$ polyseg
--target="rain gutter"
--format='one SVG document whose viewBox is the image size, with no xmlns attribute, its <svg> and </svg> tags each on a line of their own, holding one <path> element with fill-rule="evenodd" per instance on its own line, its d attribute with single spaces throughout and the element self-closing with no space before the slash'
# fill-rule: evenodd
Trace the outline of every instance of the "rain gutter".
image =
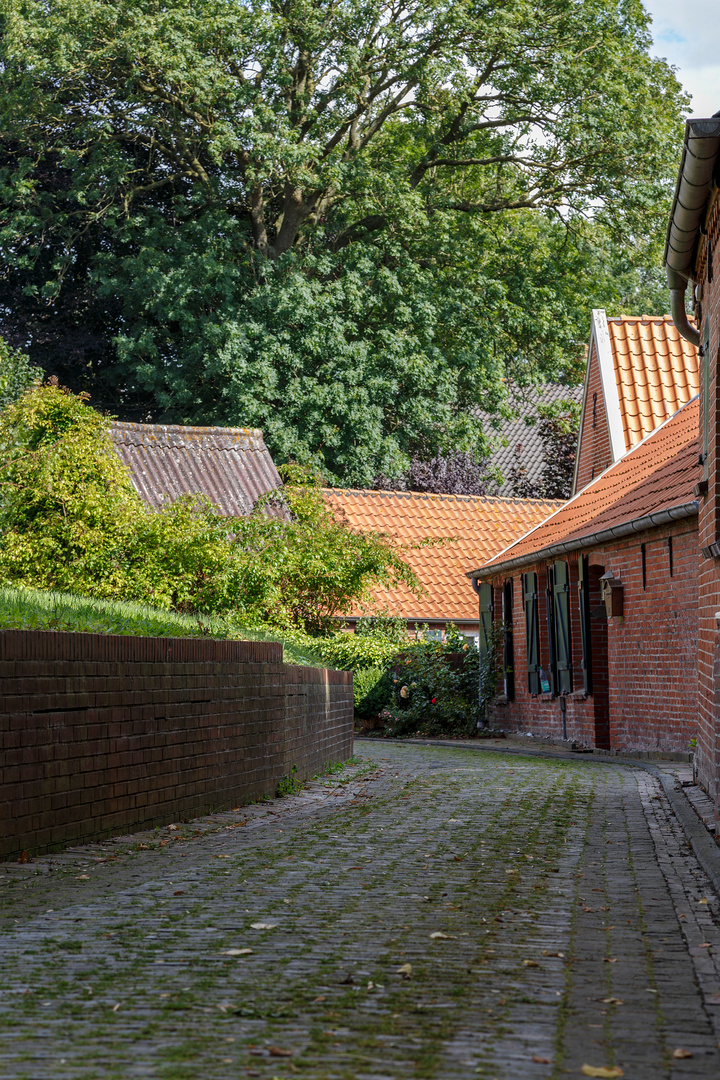
<svg viewBox="0 0 720 1080">
<path fill-rule="evenodd" d="M 671 310 L 673 321 L 681 336 L 697 347 L 700 343 L 699 329 L 689 325 L 685 305 L 685 294 L 688 283 L 693 281 L 699 238 L 704 231 L 704 219 L 709 197 L 715 185 L 715 171 L 720 148 L 720 115 L 707 119 L 691 119 L 686 122 L 683 152 L 667 233 L 663 262 L 666 268 L 668 284 L 671 295 Z"/>
<path fill-rule="evenodd" d="M 536 551 L 482 567 L 467 574 L 474 581 L 487 579 L 499 573 L 568 553 L 603 544 L 616 539 L 621 539 L 646 530 L 680 520 L 698 516 L 698 501 L 692 501 L 687 503 L 637 518 L 625 523 L 584 536 L 557 543 Z"/>
</svg>

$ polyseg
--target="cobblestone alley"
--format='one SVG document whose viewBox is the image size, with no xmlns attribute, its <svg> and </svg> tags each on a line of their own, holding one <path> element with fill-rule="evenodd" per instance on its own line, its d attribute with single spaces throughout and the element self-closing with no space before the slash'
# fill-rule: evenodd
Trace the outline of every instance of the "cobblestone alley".
<svg viewBox="0 0 720 1080">
<path fill-rule="evenodd" d="M 0 864 L 0 1077 L 5 1078 L 160 1078 L 164 1080 L 303 1076 L 317 1080 L 355 1080 L 410 1077 L 516 1080 L 588 1075 L 642 1079 L 720 1076 L 720 931 L 717 900 L 694 858 L 659 782 L 648 772 L 623 765 L 360 741 L 354 765 L 283 799 L 19 864 Z"/>
</svg>

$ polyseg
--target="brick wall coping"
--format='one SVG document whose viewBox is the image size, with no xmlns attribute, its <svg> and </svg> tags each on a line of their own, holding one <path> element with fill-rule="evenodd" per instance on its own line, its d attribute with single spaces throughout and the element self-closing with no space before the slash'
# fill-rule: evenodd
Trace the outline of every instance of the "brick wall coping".
<svg viewBox="0 0 720 1080">
<path fill-rule="evenodd" d="M 203 662 L 282 663 L 282 645 L 277 642 L 261 642 L 204 638 L 139 637 L 127 635 L 113 635 L 70 632 L 8 629 L 0 631 L 0 660 L 39 660 L 127 662 Z"/>
</svg>

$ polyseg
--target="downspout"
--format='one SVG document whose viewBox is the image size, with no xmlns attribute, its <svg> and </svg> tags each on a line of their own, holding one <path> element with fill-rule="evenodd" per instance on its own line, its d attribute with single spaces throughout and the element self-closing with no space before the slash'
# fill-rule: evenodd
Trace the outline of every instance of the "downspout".
<svg viewBox="0 0 720 1080">
<path fill-rule="evenodd" d="M 671 314 L 673 322 L 681 337 L 682 337 L 696 347 L 700 347 L 700 335 L 698 329 L 690 325 L 686 312 L 685 297 L 688 281 L 667 264 L 666 268 L 668 284 L 670 291 Z"/>
</svg>

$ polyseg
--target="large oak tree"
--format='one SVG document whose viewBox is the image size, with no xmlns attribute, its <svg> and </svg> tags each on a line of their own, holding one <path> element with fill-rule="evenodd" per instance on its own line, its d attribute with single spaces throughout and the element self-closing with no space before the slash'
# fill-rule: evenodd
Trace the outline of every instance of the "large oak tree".
<svg viewBox="0 0 720 1080">
<path fill-rule="evenodd" d="M 46 367 L 93 386 L 101 400 L 127 415 L 260 425 L 277 456 L 317 462 L 334 481 L 368 483 L 376 473 L 399 473 L 412 455 L 474 448 L 480 435 L 472 407 L 502 395 L 503 377 L 563 376 L 578 348 L 581 311 L 590 302 L 622 302 L 615 271 L 629 271 L 637 295 L 637 268 L 649 255 L 675 165 L 682 94 L 668 65 L 651 57 L 646 13 L 636 0 L 408 0 L 286 0 L 2 0 L 0 99 L 2 242 L 8 268 L 0 295 L 5 329 Z"/>
</svg>

